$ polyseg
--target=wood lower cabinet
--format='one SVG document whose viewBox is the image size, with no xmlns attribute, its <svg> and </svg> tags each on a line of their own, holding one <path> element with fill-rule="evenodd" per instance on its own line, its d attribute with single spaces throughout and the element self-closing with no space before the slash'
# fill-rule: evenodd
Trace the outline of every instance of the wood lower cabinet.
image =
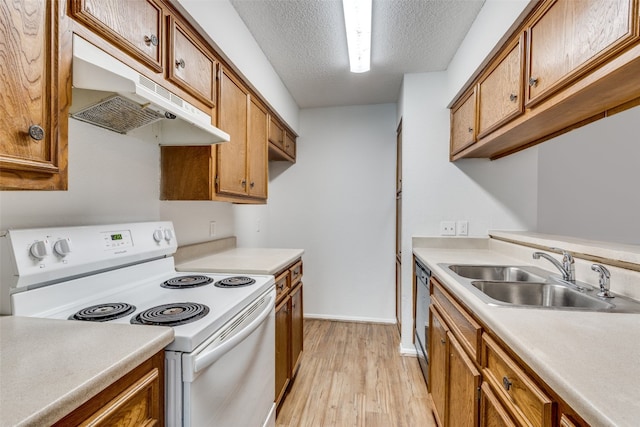
<svg viewBox="0 0 640 427">
<path fill-rule="evenodd" d="M 68 136 L 67 119 L 70 97 L 70 36 L 63 28 L 65 21 L 59 22 L 58 15 L 64 12 L 65 2 L 32 0 L 18 2 L 3 0 L 0 4 L 0 53 L 3 59 L 2 74 L 0 81 L 0 190 L 67 190 L 67 140 Z"/>
<path fill-rule="evenodd" d="M 303 349 L 304 326 L 303 305 L 302 260 L 298 259 L 281 271 L 276 276 L 276 360 L 275 365 L 276 375 L 275 402 L 278 410 L 291 386 L 299 367 Z"/>
<path fill-rule="evenodd" d="M 94 32 L 155 72 L 163 72 L 164 33 L 163 20 L 163 10 L 159 2 L 152 0 L 140 0 L 136 1 L 124 0 L 70 0 L 70 15 L 77 21 L 82 23 Z"/>
<path fill-rule="evenodd" d="M 488 328 L 479 321 L 436 277 L 432 275 L 429 339 L 429 383 L 435 421 L 441 427 L 452 427 L 481 426 L 485 427 L 514 426 L 549 427 L 560 425 L 564 427 L 587 426 L 580 416 L 546 385 Z"/>
<path fill-rule="evenodd" d="M 96 396 L 53 425 L 59 427 L 74 425 L 111 427 L 164 426 L 164 351 L 161 351 L 137 367 Z"/>
<path fill-rule="evenodd" d="M 456 338 L 451 332 L 437 306 L 433 305 L 430 308 L 431 323 L 430 364 L 429 363 L 431 392 L 435 418 L 439 426 L 477 426 L 479 418 L 479 395 L 481 376 L 479 371 L 474 364 Z"/>
</svg>

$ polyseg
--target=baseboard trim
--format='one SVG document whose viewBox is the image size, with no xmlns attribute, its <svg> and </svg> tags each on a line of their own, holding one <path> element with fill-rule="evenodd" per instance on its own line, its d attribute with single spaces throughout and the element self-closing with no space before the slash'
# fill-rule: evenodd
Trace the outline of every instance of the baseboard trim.
<svg viewBox="0 0 640 427">
<path fill-rule="evenodd" d="M 305 313 L 303 317 L 307 319 L 328 320 L 336 321 L 353 322 L 366 323 L 389 324 L 396 324 L 395 318 L 390 319 L 372 318 L 365 317 L 345 316 L 341 316 L 321 314 L 311 314 Z"/>
</svg>

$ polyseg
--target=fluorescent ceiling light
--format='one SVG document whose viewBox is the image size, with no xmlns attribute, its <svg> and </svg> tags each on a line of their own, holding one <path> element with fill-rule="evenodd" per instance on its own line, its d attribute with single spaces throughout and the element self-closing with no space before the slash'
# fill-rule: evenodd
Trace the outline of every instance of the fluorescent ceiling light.
<svg viewBox="0 0 640 427">
<path fill-rule="evenodd" d="M 370 70 L 371 40 L 372 0 L 343 0 L 344 13 L 350 65 L 350 71 L 356 73 L 362 73 Z"/>
</svg>

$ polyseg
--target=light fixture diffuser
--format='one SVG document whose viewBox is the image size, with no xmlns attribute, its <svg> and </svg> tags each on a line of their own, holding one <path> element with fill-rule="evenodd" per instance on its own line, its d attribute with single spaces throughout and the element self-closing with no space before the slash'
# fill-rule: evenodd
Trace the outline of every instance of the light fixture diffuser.
<svg viewBox="0 0 640 427">
<path fill-rule="evenodd" d="M 370 70 L 371 40 L 372 4 L 372 0 L 343 0 L 343 5 L 350 66 L 350 71 L 356 73 L 366 72 Z"/>
</svg>

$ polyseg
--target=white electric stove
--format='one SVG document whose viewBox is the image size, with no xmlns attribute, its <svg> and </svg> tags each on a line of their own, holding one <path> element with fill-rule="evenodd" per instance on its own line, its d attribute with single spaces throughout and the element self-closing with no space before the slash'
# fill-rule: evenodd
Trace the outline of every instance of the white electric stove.
<svg viewBox="0 0 640 427">
<path fill-rule="evenodd" d="M 1 237 L 2 267 L 0 306 L 2 314 L 80 321 L 91 321 L 172 327 L 175 335 L 174 341 L 165 348 L 166 372 L 166 423 L 170 426 L 222 425 L 275 426 L 274 388 L 275 293 L 273 276 L 176 272 L 172 255 L 178 249 L 172 222 L 145 222 L 125 224 L 10 230 Z M 253 402 L 250 409 L 234 401 Z"/>
</svg>

